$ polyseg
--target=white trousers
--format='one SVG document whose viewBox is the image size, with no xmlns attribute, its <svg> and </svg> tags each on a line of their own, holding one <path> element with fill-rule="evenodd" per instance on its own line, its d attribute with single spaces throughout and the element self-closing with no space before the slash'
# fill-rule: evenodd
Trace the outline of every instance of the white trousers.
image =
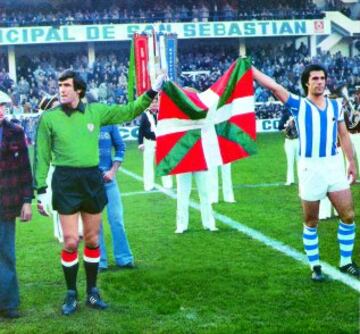
<svg viewBox="0 0 360 334">
<path fill-rule="evenodd" d="M 156 143 L 155 141 L 144 138 L 144 142 L 143 163 L 143 170 L 144 190 L 149 191 L 155 188 L 155 178 L 154 165 L 155 151 Z M 164 189 L 165 188 L 171 189 L 173 185 L 172 180 L 172 176 L 162 176 L 161 178 Z"/>
<path fill-rule="evenodd" d="M 176 175 L 177 181 L 177 212 L 176 221 L 177 229 L 181 230 L 185 230 L 188 228 L 189 220 L 189 205 L 192 183 L 192 177 L 194 176 L 199 196 L 200 202 L 201 215 L 202 223 L 203 227 L 207 229 L 215 229 L 215 220 L 213 214 L 209 196 L 209 173 L 205 171 L 205 172 L 184 173 Z"/>
<path fill-rule="evenodd" d="M 284 148 L 285 150 L 287 162 L 287 171 L 286 184 L 290 184 L 295 182 L 294 173 L 294 166 L 298 156 L 299 152 L 299 139 L 291 139 L 285 138 Z"/>
<path fill-rule="evenodd" d="M 219 189 L 218 172 L 219 167 L 221 171 L 222 186 L 222 190 L 223 198 L 225 202 L 234 203 L 235 201 L 233 190 L 232 178 L 231 173 L 231 163 L 217 167 L 209 169 L 210 179 L 210 199 L 211 203 L 218 203 L 219 199 Z"/>
</svg>

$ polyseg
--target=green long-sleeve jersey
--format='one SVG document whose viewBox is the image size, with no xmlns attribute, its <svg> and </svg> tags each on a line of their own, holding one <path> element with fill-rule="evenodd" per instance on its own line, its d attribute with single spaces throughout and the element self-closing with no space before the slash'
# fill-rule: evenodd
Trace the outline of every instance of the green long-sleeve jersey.
<svg viewBox="0 0 360 334">
<path fill-rule="evenodd" d="M 82 111 L 77 110 L 67 114 L 61 106 L 56 107 L 46 111 L 41 115 L 37 131 L 35 148 L 34 167 L 34 172 L 35 186 L 38 190 L 46 188 L 46 181 L 50 163 L 56 166 L 81 167 L 90 167 L 97 166 L 99 162 L 99 157 L 98 144 L 100 129 L 103 125 L 117 124 L 132 120 L 142 112 L 150 105 L 152 99 L 146 92 L 133 102 L 123 105 L 109 105 L 98 103 L 85 104 Z"/>
</svg>

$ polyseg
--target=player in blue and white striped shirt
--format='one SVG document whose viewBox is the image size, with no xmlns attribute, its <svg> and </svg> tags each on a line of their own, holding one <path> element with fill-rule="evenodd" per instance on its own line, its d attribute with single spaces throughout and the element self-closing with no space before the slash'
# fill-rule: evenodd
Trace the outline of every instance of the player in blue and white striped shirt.
<svg viewBox="0 0 360 334">
<path fill-rule="evenodd" d="M 349 184 L 354 183 L 356 179 L 356 170 L 350 138 L 345 125 L 340 102 L 327 98 L 324 93 L 326 87 L 327 73 L 322 66 L 313 64 L 305 68 L 301 78 L 302 86 L 305 92 L 306 98 L 300 97 L 289 93 L 285 88 L 278 84 L 272 79 L 253 67 L 253 78 L 261 85 L 270 90 L 278 99 L 289 107 L 294 117 L 299 134 L 300 143 L 298 171 L 299 175 L 299 187 L 304 216 L 303 243 L 312 271 L 312 280 L 317 281 L 324 281 L 326 278 L 321 270 L 319 255 L 317 228 L 319 218 L 319 206 L 320 200 L 328 196 L 330 200 L 338 212 L 340 219 L 338 231 L 338 238 L 340 249 L 340 271 L 360 278 L 360 270 L 352 259 L 355 236 L 355 228 L 353 202 Z M 349 163 L 346 179 L 337 155 L 336 145 L 337 137 L 339 137 L 341 145 Z"/>
</svg>

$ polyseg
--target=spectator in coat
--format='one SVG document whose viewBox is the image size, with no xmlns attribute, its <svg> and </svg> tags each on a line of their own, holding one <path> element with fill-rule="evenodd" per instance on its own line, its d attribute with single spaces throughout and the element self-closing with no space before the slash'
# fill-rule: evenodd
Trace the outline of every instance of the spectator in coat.
<svg viewBox="0 0 360 334">
<path fill-rule="evenodd" d="M 21 221 L 26 222 L 30 220 L 32 216 L 31 203 L 33 197 L 31 168 L 23 128 L 5 119 L 6 104 L 11 103 L 11 99 L 4 93 L 0 92 L 0 186 L 1 190 L 0 203 L 0 317 L 12 319 L 20 317 L 18 309 L 19 305 L 19 291 L 17 279 L 15 260 L 15 223 L 16 217 L 20 217 Z"/>
</svg>

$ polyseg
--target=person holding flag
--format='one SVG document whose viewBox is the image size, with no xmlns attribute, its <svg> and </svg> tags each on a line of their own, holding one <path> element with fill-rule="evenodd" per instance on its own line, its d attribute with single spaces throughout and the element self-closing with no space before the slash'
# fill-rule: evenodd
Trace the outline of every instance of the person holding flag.
<svg viewBox="0 0 360 334">
<path fill-rule="evenodd" d="M 253 89 L 253 84 L 250 59 L 246 58 L 238 58 L 217 82 L 204 92 L 198 92 L 191 88 L 183 88 L 170 81 L 164 85 L 160 98 L 160 106 L 157 130 L 157 145 L 156 154 L 157 174 L 162 175 L 177 175 L 178 186 L 177 233 L 183 233 L 188 228 L 188 209 L 192 175 L 194 175 L 198 187 L 201 205 L 202 221 L 204 228 L 213 231 L 217 230 L 211 207 L 211 195 L 209 171 L 219 166 L 228 164 L 238 159 L 244 158 L 256 152 L 255 138 L 256 134 Z"/>
<path fill-rule="evenodd" d="M 200 203 L 200 208 L 202 225 L 204 229 L 213 232 L 218 231 L 212 209 L 210 197 L 212 190 L 211 188 L 210 171 L 200 171 L 196 172 L 181 173 L 176 175 L 177 185 L 177 200 L 176 223 L 176 227 L 175 234 L 182 234 L 188 230 L 189 220 L 189 211 L 190 197 L 192 185 L 192 178 L 194 178 L 198 192 Z M 190 92 L 198 92 L 193 88 L 187 87 L 183 90 Z"/>
<path fill-rule="evenodd" d="M 141 116 L 138 135 L 138 147 L 143 153 L 143 169 L 144 191 L 150 191 L 155 189 L 155 182 L 154 161 L 156 146 L 156 129 L 158 109 L 158 99 L 155 97 L 150 106 Z M 171 176 L 162 176 L 161 179 L 164 188 L 171 189 L 173 185 Z"/>
<path fill-rule="evenodd" d="M 340 251 L 340 261 L 339 268 L 341 272 L 360 278 L 360 270 L 352 258 L 355 239 L 355 216 L 351 192 L 349 186 L 356 181 L 356 170 L 350 138 L 344 122 L 344 116 L 341 102 L 325 96 L 324 92 L 326 87 L 327 75 L 325 68 L 317 64 L 313 64 L 306 67 L 301 76 L 301 83 L 306 96 L 305 98 L 291 94 L 285 88 L 263 73 L 253 67 L 253 77 L 260 85 L 272 91 L 275 96 L 289 108 L 295 120 L 299 133 L 300 144 L 298 170 L 299 182 L 299 189 L 304 215 L 303 240 L 304 246 L 312 272 L 312 280 L 319 282 L 324 282 L 327 278 L 323 273 L 320 263 L 317 228 L 319 217 L 319 204 L 321 199 L 328 197 L 339 214 L 338 239 Z M 343 171 L 338 154 L 336 144 L 338 135 L 342 149 L 348 160 L 347 178 Z"/>
<path fill-rule="evenodd" d="M 182 234 L 188 230 L 189 220 L 189 210 L 190 198 L 192 183 L 192 178 L 194 178 L 196 185 L 200 201 L 200 208 L 202 225 L 204 229 L 213 232 L 218 231 L 212 209 L 210 198 L 210 175 L 208 171 L 201 171 L 197 172 L 191 172 L 178 174 L 176 175 L 177 183 L 177 200 L 176 223 L 176 227 L 175 234 Z"/>
<path fill-rule="evenodd" d="M 185 89 L 170 81 L 166 82 L 160 96 L 160 104 L 157 128 L 157 145 L 156 154 L 157 174 L 162 175 L 172 175 L 197 171 L 206 171 L 212 168 L 230 163 L 239 159 L 245 158 L 256 152 L 256 142 L 255 110 L 251 61 L 247 58 L 238 58 L 230 67 L 219 80 L 203 92 Z"/>
<path fill-rule="evenodd" d="M 231 163 L 220 166 L 213 168 L 209 171 L 210 173 L 210 179 L 211 185 L 210 189 L 211 193 L 210 198 L 211 203 L 218 203 L 219 199 L 219 179 L 218 170 L 220 169 L 221 173 L 222 191 L 224 202 L 231 203 L 236 203 L 234 195 L 232 179 L 231 170 Z"/>
</svg>

